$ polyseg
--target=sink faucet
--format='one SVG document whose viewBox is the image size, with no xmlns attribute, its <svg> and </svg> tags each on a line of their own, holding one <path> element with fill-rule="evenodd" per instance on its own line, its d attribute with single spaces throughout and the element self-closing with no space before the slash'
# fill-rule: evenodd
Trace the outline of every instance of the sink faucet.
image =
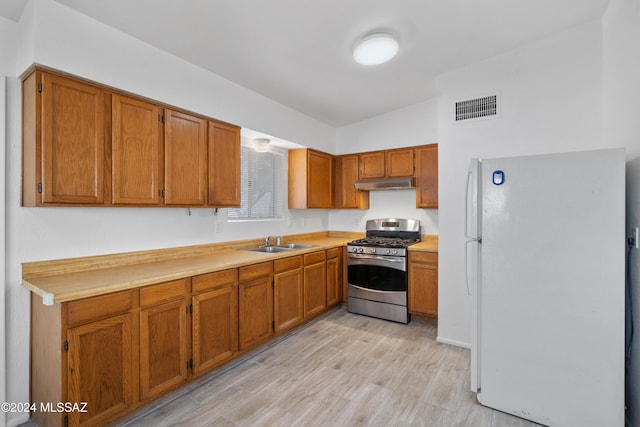
<svg viewBox="0 0 640 427">
<path fill-rule="evenodd" d="M 280 244 L 281 236 L 267 236 L 265 239 L 265 246 L 271 246 L 271 241 L 274 237 L 276 240 L 276 244 L 278 245 Z"/>
</svg>

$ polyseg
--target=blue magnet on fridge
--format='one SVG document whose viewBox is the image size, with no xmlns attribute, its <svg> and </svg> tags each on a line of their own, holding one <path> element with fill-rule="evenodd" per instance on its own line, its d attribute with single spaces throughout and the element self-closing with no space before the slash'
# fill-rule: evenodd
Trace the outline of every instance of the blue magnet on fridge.
<svg viewBox="0 0 640 427">
<path fill-rule="evenodd" d="M 496 170 L 495 172 L 494 170 L 492 177 L 492 181 L 494 185 L 502 185 L 504 182 L 504 172 L 501 170 Z"/>
</svg>

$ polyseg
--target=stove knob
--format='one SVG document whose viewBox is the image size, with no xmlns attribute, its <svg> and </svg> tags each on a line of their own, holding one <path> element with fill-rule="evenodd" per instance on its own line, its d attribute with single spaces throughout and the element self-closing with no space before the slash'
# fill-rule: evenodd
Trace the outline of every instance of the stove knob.
<svg viewBox="0 0 640 427">
<path fill-rule="evenodd" d="M 361 247 L 359 248 L 357 248 L 357 250 L 359 253 L 363 253 L 364 251 L 365 250 Z"/>
<path fill-rule="evenodd" d="M 395 248 L 393 251 L 393 254 L 397 254 L 398 252 Z"/>
<path fill-rule="evenodd" d="M 390 254 L 390 249 L 386 249 L 385 252 L 386 254 Z"/>
<path fill-rule="evenodd" d="M 376 249 L 374 248 L 372 248 L 370 252 L 372 253 L 370 254 L 375 254 L 376 253 Z"/>
</svg>

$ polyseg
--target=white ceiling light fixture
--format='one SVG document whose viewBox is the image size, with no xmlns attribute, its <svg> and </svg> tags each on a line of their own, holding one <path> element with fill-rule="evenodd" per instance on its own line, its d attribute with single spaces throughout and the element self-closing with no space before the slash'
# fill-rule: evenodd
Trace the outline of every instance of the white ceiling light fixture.
<svg viewBox="0 0 640 427">
<path fill-rule="evenodd" d="M 257 139 L 253 139 L 252 143 L 254 151 L 259 152 L 268 152 L 270 147 L 270 139 L 264 138 L 255 138 Z"/>
<path fill-rule="evenodd" d="M 375 33 L 366 36 L 359 41 L 354 48 L 353 52 L 353 56 L 356 62 L 360 64 L 369 66 L 381 64 L 390 60 L 397 54 L 399 47 L 397 40 L 391 35 L 387 33 Z"/>
</svg>

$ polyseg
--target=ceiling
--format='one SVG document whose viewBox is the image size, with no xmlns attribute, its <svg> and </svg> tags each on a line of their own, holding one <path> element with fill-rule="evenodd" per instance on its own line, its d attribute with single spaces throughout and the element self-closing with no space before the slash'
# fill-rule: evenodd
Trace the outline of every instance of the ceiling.
<svg viewBox="0 0 640 427">
<path fill-rule="evenodd" d="M 434 80 L 439 74 L 495 55 L 578 24 L 601 17 L 609 0 L 361 0 L 108 0 L 55 0 L 61 3 L 179 57 L 332 126 L 337 127 L 423 101 L 436 95 Z M 363 36 L 379 29 L 395 34 L 401 44 L 398 56 L 388 63 L 372 67 L 356 64 L 351 55 L 352 46 Z M 27 0 L 1 0 L 0 15 L 17 21 Z"/>
</svg>

